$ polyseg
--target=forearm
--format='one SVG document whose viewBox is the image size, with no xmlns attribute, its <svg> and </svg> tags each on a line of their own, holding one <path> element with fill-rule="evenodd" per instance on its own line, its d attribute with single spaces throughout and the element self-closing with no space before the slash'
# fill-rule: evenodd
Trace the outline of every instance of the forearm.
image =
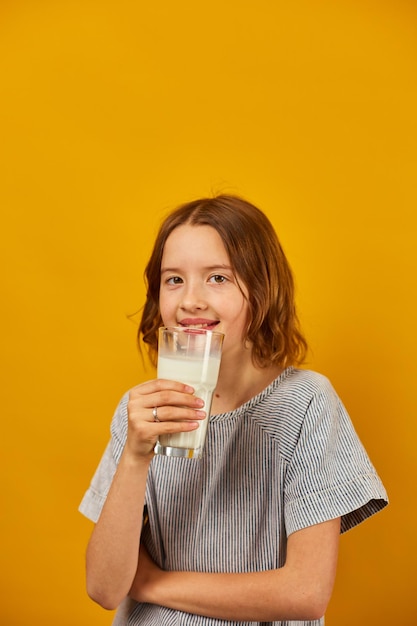
<svg viewBox="0 0 417 626">
<path fill-rule="evenodd" d="M 87 591 L 94 600 L 106 608 L 113 609 L 127 596 L 137 573 L 146 484 L 149 466 L 154 455 L 154 447 L 160 435 L 191 430 L 197 428 L 197 421 L 202 419 L 207 415 L 201 410 L 201 400 L 193 395 L 193 388 L 175 381 L 157 379 L 143 383 L 130 390 L 127 406 L 127 436 L 123 452 L 119 462 L 103 509 L 91 537 L 87 551 Z M 157 406 L 160 417 L 158 421 L 154 421 L 153 410 Z"/>
<path fill-rule="evenodd" d="M 88 545 L 86 561 L 87 571 L 87 591 L 91 598 L 106 608 L 111 609 L 115 608 L 128 593 L 135 575 L 138 563 L 139 546 L 142 522 L 147 472 L 148 472 L 150 459 L 137 460 L 130 457 L 125 452 L 122 456 L 115 475 L 99 520 L 94 529 Z"/>
<path fill-rule="evenodd" d="M 138 601 L 165 606 L 172 609 L 222 620 L 245 621 L 312 620 L 323 616 L 331 596 L 336 572 L 340 522 L 338 518 L 293 533 L 288 539 L 286 563 L 284 567 L 269 571 L 250 573 L 206 573 L 163 571 L 151 560 L 142 546 L 140 563 L 129 595 Z"/>
<path fill-rule="evenodd" d="M 288 568 L 284 567 L 277 570 L 256 573 L 238 574 L 214 574 L 179 572 L 163 572 L 157 583 L 143 586 L 140 594 L 143 601 L 168 607 L 172 609 L 222 620 L 245 621 L 266 621 L 319 619 L 324 614 L 328 599 L 326 592 L 318 587 L 317 581 L 304 579 Z"/>
</svg>

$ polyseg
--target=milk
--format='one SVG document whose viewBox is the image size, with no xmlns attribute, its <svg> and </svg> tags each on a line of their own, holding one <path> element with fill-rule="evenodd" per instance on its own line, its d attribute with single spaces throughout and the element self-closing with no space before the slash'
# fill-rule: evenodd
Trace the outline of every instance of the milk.
<svg viewBox="0 0 417 626">
<path fill-rule="evenodd" d="M 208 424 L 213 392 L 216 387 L 220 365 L 220 357 L 211 356 L 203 360 L 190 357 L 179 358 L 178 355 L 168 357 L 159 355 L 158 360 L 158 378 L 164 378 L 181 382 L 188 384 L 195 389 L 194 395 L 204 400 L 204 409 L 208 416 L 199 422 L 199 428 L 194 431 L 163 435 L 159 437 L 159 446 L 194 450 L 202 449 Z"/>
</svg>

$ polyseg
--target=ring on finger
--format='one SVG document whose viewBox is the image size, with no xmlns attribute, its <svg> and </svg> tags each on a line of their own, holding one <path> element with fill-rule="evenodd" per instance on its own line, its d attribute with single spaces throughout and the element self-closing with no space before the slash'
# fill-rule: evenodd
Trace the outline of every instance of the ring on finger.
<svg viewBox="0 0 417 626">
<path fill-rule="evenodd" d="M 155 406 L 152 411 L 153 419 L 156 422 L 160 422 L 160 421 L 157 414 L 158 407 L 156 406 Z"/>
</svg>

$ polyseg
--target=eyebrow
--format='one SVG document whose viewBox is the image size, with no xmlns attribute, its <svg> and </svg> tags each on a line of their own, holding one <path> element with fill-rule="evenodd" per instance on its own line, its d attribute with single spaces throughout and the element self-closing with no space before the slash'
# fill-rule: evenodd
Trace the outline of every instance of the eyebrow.
<svg viewBox="0 0 417 626">
<path fill-rule="evenodd" d="M 202 269 L 206 271 L 224 270 L 228 270 L 232 271 L 233 269 L 230 265 L 222 264 L 216 264 L 218 265 L 206 266 Z M 161 274 L 166 273 L 170 273 L 181 272 L 181 268 L 171 267 L 161 267 Z"/>
</svg>

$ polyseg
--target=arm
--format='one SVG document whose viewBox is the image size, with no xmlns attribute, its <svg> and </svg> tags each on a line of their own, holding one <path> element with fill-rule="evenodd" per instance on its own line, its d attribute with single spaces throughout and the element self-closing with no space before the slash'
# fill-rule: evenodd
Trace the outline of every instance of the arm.
<svg viewBox="0 0 417 626">
<path fill-rule="evenodd" d="M 225 620 L 249 621 L 309 620 L 322 618 L 332 593 L 336 570 L 340 528 L 340 517 L 293 533 L 288 540 L 286 565 L 278 570 L 253 573 L 234 574 L 224 573 L 165 572 L 159 569 L 143 550 L 143 557 L 130 593 L 135 600 L 164 606 L 189 613 Z"/>
<path fill-rule="evenodd" d="M 134 388 L 130 393 L 128 404 L 128 428 L 126 444 L 99 519 L 92 533 L 87 549 L 86 561 L 87 579 L 87 591 L 90 597 L 105 608 L 112 609 L 116 608 L 128 593 L 137 571 L 147 475 L 153 455 L 153 450 L 159 435 L 193 430 L 198 427 L 198 421 L 205 416 L 204 411 L 198 410 L 201 404 L 200 400 L 192 395 L 193 389 L 181 383 L 163 380 L 154 380 Z M 158 406 L 159 423 L 153 420 L 152 408 Z"/>
</svg>

